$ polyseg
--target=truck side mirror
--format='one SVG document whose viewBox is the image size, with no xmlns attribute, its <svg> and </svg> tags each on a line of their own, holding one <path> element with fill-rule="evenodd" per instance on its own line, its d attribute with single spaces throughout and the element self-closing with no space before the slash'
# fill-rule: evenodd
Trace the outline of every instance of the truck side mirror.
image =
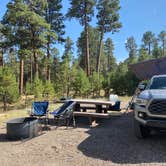
<svg viewBox="0 0 166 166">
<path fill-rule="evenodd" d="M 144 84 L 139 84 L 138 87 L 139 90 L 142 91 L 146 88 L 146 85 Z"/>
</svg>

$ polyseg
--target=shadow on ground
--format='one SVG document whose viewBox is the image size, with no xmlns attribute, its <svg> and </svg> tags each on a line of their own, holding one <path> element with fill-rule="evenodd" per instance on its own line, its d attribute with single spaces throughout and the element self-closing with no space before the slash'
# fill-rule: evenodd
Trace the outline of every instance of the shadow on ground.
<svg viewBox="0 0 166 166">
<path fill-rule="evenodd" d="M 9 140 L 7 138 L 5 133 L 1 133 L 3 134 L 0 134 L 0 142 L 8 142 Z"/>
<path fill-rule="evenodd" d="M 166 162 L 166 133 L 154 135 L 147 139 L 141 140 L 138 139 L 134 136 L 132 123 L 133 117 L 132 113 L 128 113 L 130 114 L 126 114 L 121 117 L 108 120 L 104 120 L 98 127 L 92 128 L 86 132 L 89 134 L 89 137 L 78 145 L 78 149 L 86 156 L 94 158 L 108 161 L 112 161 L 114 163 L 123 164 L 154 163 L 162 163 Z"/>
</svg>

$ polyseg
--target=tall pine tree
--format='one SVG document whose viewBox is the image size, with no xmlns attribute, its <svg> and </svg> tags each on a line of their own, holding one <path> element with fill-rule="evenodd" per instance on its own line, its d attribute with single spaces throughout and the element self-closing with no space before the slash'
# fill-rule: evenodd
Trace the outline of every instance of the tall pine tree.
<svg viewBox="0 0 166 166">
<path fill-rule="evenodd" d="M 116 67 L 116 60 L 114 56 L 113 55 L 114 46 L 113 42 L 111 38 L 107 38 L 106 42 L 105 40 L 104 48 L 104 52 L 107 57 L 107 71 L 111 71 L 115 69 L 114 68 Z"/>
<path fill-rule="evenodd" d="M 144 45 L 148 50 L 148 54 L 151 55 L 151 48 L 154 42 L 154 38 L 155 36 L 153 32 L 149 31 L 148 31 L 144 33 L 143 36 L 142 40 L 144 44 Z"/>
<path fill-rule="evenodd" d="M 51 45 L 56 44 L 54 43 L 58 40 L 60 42 L 64 42 L 64 40 L 63 36 L 65 33 L 64 27 L 65 29 L 64 21 L 64 17 L 62 13 L 61 14 L 62 6 L 62 0 L 57 0 L 51 1 L 53 0 L 47 0 L 47 6 L 45 15 L 47 23 L 49 23 L 51 27 L 50 30 L 50 31 L 47 35 L 47 47 L 46 45 L 47 51 L 47 64 L 48 62 L 47 69 L 47 80 L 50 81 L 50 76 L 51 70 L 50 72 L 51 67 L 50 62 Z"/>
<path fill-rule="evenodd" d="M 7 4 L 7 10 L 3 19 L 3 22 L 6 27 L 10 27 L 11 30 L 10 39 L 13 43 L 13 45 L 17 46 L 19 55 L 20 63 L 20 72 L 19 91 L 21 95 L 23 92 L 24 69 L 24 56 L 28 54 L 29 56 L 29 51 L 31 51 L 33 55 L 35 64 L 34 67 L 34 71 L 35 77 L 38 77 L 38 64 L 37 60 L 39 55 L 39 51 L 41 47 L 43 47 L 46 42 L 45 38 L 44 37 L 44 33 L 49 29 L 49 25 L 46 22 L 42 16 L 45 9 L 45 4 L 43 0 L 32 0 L 34 1 L 26 0 L 13 0 Z"/>
<path fill-rule="evenodd" d="M 158 35 L 160 42 L 161 40 L 162 46 L 162 56 L 165 56 L 165 49 L 166 35 L 166 31 L 161 31 L 159 35 Z"/>
<path fill-rule="evenodd" d="M 69 10 L 67 14 L 67 17 L 71 19 L 71 18 L 75 18 L 78 19 L 81 25 L 84 26 L 84 30 L 86 35 L 85 36 L 86 46 L 85 44 L 86 52 L 86 73 L 88 77 L 90 75 L 90 71 L 89 54 L 89 38 L 88 29 L 89 23 L 91 20 L 94 13 L 94 11 L 93 9 L 95 4 L 95 0 L 83 0 L 85 1 L 79 0 L 70 0 L 70 2 L 71 8 L 70 6 Z"/>
<path fill-rule="evenodd" d="M 127 40 L 125 44 L 126 49 L 129 53 L 129 60 L 128 58 L 129 62 L 130 63 L 134 63 L 136 61 L 136 57 L 137 45 L 135 40 L 133 36 L 132 36 L 128 38 L 127 39 Z"/>
<path fill-rule="evenodd" d="M 119 1 L 120 0 L 99 0 L 97 6 L 98 13 L 97 15 L 98 23 L 97 21 L 98 27 L 98 29 L 100 33 L 100 37 L 99 48 L 97 60 L 96 71 L 98 74 L 100 70 L 100 62 L 102 50 L 102 41 L 105 33 L 111 32 L 114 33 L 118 31 L 121 27 L 121 23 L 119 21 L 119 13 L 118 13 L 120 8 Z"/>
</svg>

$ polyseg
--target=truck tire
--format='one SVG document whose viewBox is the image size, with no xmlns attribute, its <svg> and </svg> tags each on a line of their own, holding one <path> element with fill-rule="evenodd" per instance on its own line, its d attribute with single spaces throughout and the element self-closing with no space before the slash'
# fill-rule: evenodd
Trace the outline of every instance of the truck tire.
<svg viewBox="0 0 166 166">
<path fill-rule="evenodd" d="M 142 125 L 135 119 L 134 120 L 134 133 L 136 137 L 140 139 L 147 138 L 150 134 L 150 129 Z"/>
</svg>

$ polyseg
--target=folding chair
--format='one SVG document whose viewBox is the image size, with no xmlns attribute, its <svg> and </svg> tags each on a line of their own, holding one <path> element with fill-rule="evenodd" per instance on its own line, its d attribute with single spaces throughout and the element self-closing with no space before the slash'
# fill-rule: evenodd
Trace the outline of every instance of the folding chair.
<svg viewBox="0 0 166 166">
<path fill-rule="evenodd" d="M 115 95 L 111 94 L 109 97 L 109 100 L 113 102 L 115 102 L 115 104 L 111 106 L 109 106 L 109 110 L 114 111 L 120 111 L 121 110 L 120 107 L 121 102 L 118 97 L 119 96 Z"/>
<path fill-rule="evenodd" d="M 58 126 L 60 126 L 62 122 L 68 127 L 72 119 L 73 119 L 73 124 L 75 127 L 75 120 L 73 118 L 73 110 L 76 103 L 77 102 L 72 101 L 68 101 L 64 103 L 61 107 L 54 111 L 49 114 L 52 114 L 54 117 L 55 122 L 58 122 Z"/>
<path fill-rule="evenodd" d="M 121 101 L 116 101 L 115 104 L 109 107 L 109 110 L 114 111 L 120 111 L 121 109 L 120 110 L 120 105 Z"/>
<path fill-rule="evenodd" d="M 41 118 L 41 117 L 45 116 L 45 126 L 47 124 L 48 120 L 48 108 L 49 102 L 47 101 L 43 101 L 41 102 L 34 102 L 32 103 L 32 107 L 30 116 L 33 116 Z"/>
</svg>

